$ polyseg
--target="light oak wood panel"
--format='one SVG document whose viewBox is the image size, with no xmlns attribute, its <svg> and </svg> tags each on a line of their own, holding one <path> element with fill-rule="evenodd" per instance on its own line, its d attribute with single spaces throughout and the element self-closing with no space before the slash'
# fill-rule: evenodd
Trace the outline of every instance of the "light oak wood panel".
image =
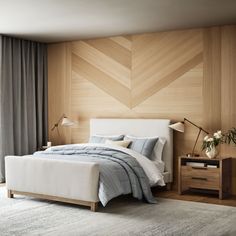
<svg viewBox="0 0 236 236">
<path fill-rule="evenodd" d="M 110 50 L 119 51 L 124 59 L 125 53 L 120 48 L 114 45 L 117 42 L 112 38 L 113 42 L 111 46 L 110 39 L 87 40 L 85 41 L 73 42 L 72 52 L 73 51 L 72 63 L 73 70 L 81 76 L 89 80 L 130 108 L 136 106 L 147 98 L 165 87 L 195 66 L 202 62 L 202 30 L 194 30 L 192 31 L 179 31 L 171 33 L 164 33 L 164 38 L 161 34 L 157 34 L 140 36 L 142 38 L 147 38 L 150 42 L 141 47 L 139 36 L 134 36 L 129 42 L 133 44 L 132 49 L 132 75 L 130 75 L 130 68 L 124 67 L 114 55 L 110 53 Z M 126 59 L 131 61 L 131 54 L 126 54 Z M 145 72 L 145 80 L 141 75 Z M 145 55 L 150 55 L 147 61 Z M 120 36 L 116 41 L 121 41 Z M 140 61 L 140 56 L 144 59 Z M 154 50 L 155 54 L 150 53 Z M 136 38 L 137 40 L 137 49 L 136 46 Z M 130 89 L 123 88 L 127 87 Z"/>
<path fill-rule="evenodd" d="M 236 92 L 235 94 L 236 88 L 236 32 L 236 26 L 225 26 L 222 30 L 222 79 L 221 88 L 222 98 L 221 103 L 222 111 L 221 113 L 222 119 L 221 123 L 224 130 L 228 130 L 232 127 L 236 127 Z M 223 150 L 225 155 L 236 155 L 236 149 L 231 147 L 231 146 L 226 145 Z"/>
<path fill-rule="evenodd" d="M 212 133 L 221 128 L 221 123 L 221 31 L 220 27 L 214 27 L 212 28 L 204 29 L 203 37 L 204 43 L 204 78 L 203 87 L 204 109 L 204 126 L 207 131 Z"/>
<path fill-rule="evenodd" d="M 78 74 L 82 77 L 92 82 L 97 86 L 105 91 L 112 96 L 113 96 L 121 102 L 129 107 L 130 107 L 130 90 L 125 86 L 124 86 L 120 83 L 119 83 L 111 77 L 106 74 L 89 63 L 80 57 L 74 54 L 72 56 L 72 67 L 74 72 Z"/>
<path fill-rule="evenodd" d="M 172 71 L 169 71 L 169 74 L 161 78 L 161 80 L 157 80 L 154 84 L 146 82 L 147 81 L 143 82 L 142 86 L 136 87 L 136 88 L 132 86 L 132 91 L 131 95 L 132 107 L 134 107 L 138 105 L 138 104 L 167 86 L 175 80 L 184 74 L 197 65 L 202 62 L 202 52 L 191 59 L 187 62 L 183 64 L 178 68 Z"/>
<path fill-rule="evenodd" d="M 131 40 L 121 36 L 116 36 L 118 37 L 111 37 L 110 39 L 117 43 L 121 46 L 131 51 L 132 47 L 132 44 Z"/>
<path fill-rule="evenodd" d="M 143 81 L 149 81 L 149 83 L 154 83 L 162 77 L 167 76 L 170 72 L 175 70 L 198 54 L 202 52 L 202 32 L 198 30 L 194 31 L 180 31 L 164 33 L 162 37 L 162 33 L 154 34 L 147 34 L 146 36 L 149 40 L 144 40 L 145 44 L 140 45 L 139 35 L 133 37 L 132 58 L 132 70 L 133 76 L 132 80 L 133 86 L 137 87 L 142 85 Z M 137 47 L 136 44 L 136 39 L 137 41 Z"/>
<path fill-rule="evenodd" d="M 221 95 L 222 93 L 221 102 L 221 121 L 222 129 L 225 131 L 233 127 L 236 127 L 236 92 L 235 94 L 236 88 L 236 26 L 226 26 L 222 28 L 222 51 L 221 55 L 222 65 L 221 74 L 222 78 L 221 85 Z M 227 145 L 223 145 L 222 150 L 222 154 L 226 156 L 231 156 L 236 157 L 236 147 L 232 145 L 233 146 Z M 236 158 L 233 161 L 233 192 L 236 193 Z"/>
<path fill-rule="evenodd" d="M 53 145 L 63 143 L 71 143 L 71 132 L 69 128 L 66 129 L 60 126 L 58 130 L 56 128 L 53 132 L 49 131 L 62 115 L 64 113 L 69 116 L 71 115 L 70 103 L 71 99 L 70 93 L 71 87 L 71 43 L 60 43 L 58 44 L 51 44 L 48 48 L 48 95 L 49 93 L 48 100 L 48 108 L 49 114 L 48 118 L 49 132 L 49 138 L 51 142 L 52 140 Z"/>
<path fill-rule="evenodd" d="M 202 30 L 190 30 L 188 31 L 181 31 L 142 35 L 133 36 L 132 59 L 132 85 L 131 83 L 132 91 L 132 107 L 134 107 L 138 104 L 163 88 L 197 65 L 202 61 Z"/>
<path fill-rule="evenodd" d="M 74 143 L 79 142 L 87 142 L 89 137 L 89 119 L 98 117 L 102 118 L 108 118 L 125 117 L 131 112 L 129 108 L 118 100 L 104 91 L 105 90 L 98 88 L 95 84 L 84 78 L 77 73 L 73 72 L 72 75 L 72 89 L 71 93 L 72 99 L 72 104 L 71 108 L 73 113 L 78 113 L 80 118 L 80 124 L 78 129 L 72 129 L 72 140 Z"/>
<path fill-rule="evenodd" d="M 132 110 L 136 111 L 139 114 L 145 114 L 149 117 L 156 118 L 169 118 L 174 121 L 178 121 L 183 120 L 183 116 L 191 120 L 200 125 L 203 125 L 203 99 L 202 94 L 203 72 L 203 67 L 202 62 L 201 64 L 192 69 L 179 78 L 157 93 L 150 97 Z M 198 130 L 194 127 L 186 123 L 186 130 L 184 134 L 182 133 L 174 132 L 174 175 L 175 183 L 173 187 L 177 188 L 178 177 L 177 172 L 177 165 L 178 167 L 177 157 L 191 152 L 193 145 L 195 139 L 196 139 Z M 199 142 L 196 148 L 196 152 L 199 154 L 202 154 L 201 149 L 201 142 Z"/>
<path fill-rule="evenodd" d="M 86 43 L 86 41 L 82 41 L 78 42 L 73 42 L 72 45 L 72 53 L 80 57 L 90 64 L 92 66 L 100 70 L 107 75 L 121 83 L 122 85 L 127 86 L 130 90 L 131 86 L 130 78 L 131 76 L 131 68 L 128 68 L 124 66 L 110 57 L 104 54 L 95 48 Z M 131 61 L 131 54 L 128 59 Z"/>
<path fill-rule="evenodd" d="M 131 57 L 131 51 L 126 48 L 125 48 L 113 40 L 109 38 L 102 38 L 104 39 L 86 40 L 87 44 L 88 44 L 105 54 L 129 69 L 131 66 L 130 55 Z"/>
</svg>

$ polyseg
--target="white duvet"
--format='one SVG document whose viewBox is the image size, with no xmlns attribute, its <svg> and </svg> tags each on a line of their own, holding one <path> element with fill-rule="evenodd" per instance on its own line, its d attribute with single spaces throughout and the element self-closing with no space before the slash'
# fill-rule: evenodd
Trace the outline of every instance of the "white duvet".
<svg viewBox="0 0 236 236">
<path fill-rule="evenodd" d="M 121 151 L 128 154 L 136 159 L 137 161 L 143 169 L 149 180 L 149 182 L 150 186 L 159 185 L 159 186 L 163 186 L 165 185 L 164 178 L 162 174 L 162 170 L 159 169 L 157 163 L 150 160 L 146 157 L 130 149 L 126 148 L 117 145 L 109 144 L 85 143 L 83 144 L 74 144 L 72 145 L 79 146 L 97 146 L 115 149 L 116 150 Z"/>
</svg>

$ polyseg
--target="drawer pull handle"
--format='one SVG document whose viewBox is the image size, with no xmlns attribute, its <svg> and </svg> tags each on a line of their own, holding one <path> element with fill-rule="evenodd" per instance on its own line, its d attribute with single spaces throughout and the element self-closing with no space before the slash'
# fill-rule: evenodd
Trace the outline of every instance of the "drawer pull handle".
<svg viewBox="0 0 236 236">
<path fill-rule="evenodd" d="M 192 177 L 192 179 L 197 180 L 207 181 L 207 178 L 201 177 Z"/>
<path fill-rule="evenodd" d="M 194 167 L 193 165 L 192 169 L 196 169 L 207 170 L 207 167 Z"/>
</svg>

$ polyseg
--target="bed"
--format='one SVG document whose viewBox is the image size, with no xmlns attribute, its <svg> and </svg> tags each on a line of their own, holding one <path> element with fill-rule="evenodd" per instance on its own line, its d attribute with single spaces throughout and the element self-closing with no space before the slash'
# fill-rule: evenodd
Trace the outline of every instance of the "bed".
<svg viewBox="0 0 236 236">
<path fill-rule="evenodd" d="M 130 137 L 158 137 L 158 141 L 165 140 L 161 156 L 164 166 L 161 172 L 157 166 L 156 162 L 143 156 L 135 151 L 114 145 L 92 143 L 88 144 L 77 144 L 58 146 L 53 147 L 41 152 L 37 152 L 33 155 L 21 156 L 8 156 L 5 158 L 6 168 L 6 185 L 8 192 L 8 197 L 12 198 L 15 194 L 26 195 L 34 197 L 88 206 L 90 207 L 92 211 L 96 211 L 100 201 L 104 207 L 108 201 L 120 195 L 132 193 L 134 197 L 145 200 L 150 203 L 155 203 L 155 199 L 152 196 L 150 188 L 157 185 L 163 185 L 171 183 L 173 179 L 173 141 L 172 130 L 169 128 L 170 120 L 164 119 L 90 119 L 90 138 L 98 135 L 111 137 L 115 134 L 130 135 Z M 156 144 L 152 154 L 153 155 L 159 154 L 155 148 L 160 148 Z"/>
</svg>

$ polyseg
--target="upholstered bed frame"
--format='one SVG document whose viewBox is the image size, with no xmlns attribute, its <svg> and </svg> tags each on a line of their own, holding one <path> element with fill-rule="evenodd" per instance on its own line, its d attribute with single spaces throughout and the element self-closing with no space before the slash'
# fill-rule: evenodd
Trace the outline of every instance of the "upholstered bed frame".
<svg viewBox="0 0 236 236">
<path fill-rule="evenodd" d="M 12 198 L 16 194 L 26 195 L 34 197 L 76 204 L 81 205 L 90 206 L 92 211 L 96 211 L 99 200 L 98 195 L 99 167 L 96 163 L 81 162 L 60 160 L 51 159 L 37 158 L 30 156 L 8 156 L 5 158 L 6 168 L 6 185 L 8 192 L 8 197 Z M 172 130 L 169 128 L 170 120 L 162 119 L 91 119 L 90 124 L 90 134 L 103 134 L 107 135 L 118 134 L 128 134 L 138 136 L 155 136 L 164 137 L 167 141 L 163 151 L 163 160 L 165 163 L 165 167 L 164 178 L 166 183 L 172 182 L 173 178 L 173 143 Z"/>
</svg>

